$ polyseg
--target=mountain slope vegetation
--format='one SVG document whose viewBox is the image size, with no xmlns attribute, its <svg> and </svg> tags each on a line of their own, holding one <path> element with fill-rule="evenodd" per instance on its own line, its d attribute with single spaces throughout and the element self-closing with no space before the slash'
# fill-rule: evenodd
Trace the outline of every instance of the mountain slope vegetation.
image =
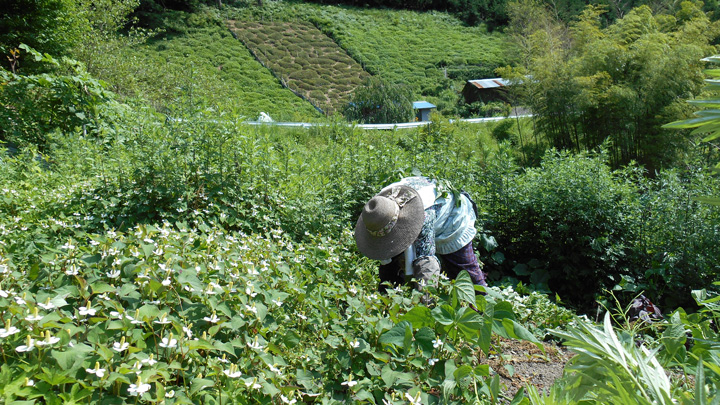
<svg viewBox="0 0 720 405">
<path fill-rule="evenodd" d="M 229 21 L 231 29 L 248 49 L 288 87 L 309 100 L 317 107 L 329 114 L 340 111 L 347 102 L 349 94 L 369 76 L 356 61 L 349 57 L 345 51 L 311 24 L 298 22 L 247 22 Z"/>
</svg>

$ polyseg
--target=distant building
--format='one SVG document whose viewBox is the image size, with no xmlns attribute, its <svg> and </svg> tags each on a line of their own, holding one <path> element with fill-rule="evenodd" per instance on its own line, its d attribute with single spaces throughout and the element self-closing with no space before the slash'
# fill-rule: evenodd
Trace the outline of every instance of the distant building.
<svg viewBox="0 0 720 405">
<path fill-rule="evenodd" d="M 487 103 L 495 101 L 508 102 L 506 86 L 510 84 L 508 80 L 500 78 L 487 78 L 489 79 L 472 80 L 468 80 L 462 91 L 463 96 L 465 103 L 470 104 L 479 101 L 487 104 Z"/>
<path fill-rule="evenodd" d="M 417 101 L 413 103 L 413 108 L 416 112 L 416 121 L 430 121 L 430 116 L 431 110 L 436 108 L 436 106 L 428 102 L 424 101 Z"/>
</svg>

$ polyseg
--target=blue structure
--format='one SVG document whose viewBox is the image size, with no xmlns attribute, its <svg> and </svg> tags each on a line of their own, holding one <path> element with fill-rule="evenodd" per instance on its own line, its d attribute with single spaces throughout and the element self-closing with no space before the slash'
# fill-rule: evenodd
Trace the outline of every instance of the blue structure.
<svg viewBox="0 0 720 405">
<path fill-rule="evenodd" d="M 430 121 L 430 114 L 432 109 L 436 108 L 436 106 L 428 102 L 424 101 L 417 101 L 413 103 L 413 108 L 416 112 L 416 121 Z"/>
</svg>

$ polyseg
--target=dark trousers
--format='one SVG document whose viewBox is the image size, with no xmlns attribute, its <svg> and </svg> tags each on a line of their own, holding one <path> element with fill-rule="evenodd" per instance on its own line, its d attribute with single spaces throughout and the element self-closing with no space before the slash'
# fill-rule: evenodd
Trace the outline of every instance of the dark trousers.
<svg viewBox="0 0 720 405">
<path fill-rule="evenodd" d="M 462 270 L 466 270 L 469 274 L 474 284 L 478 285 L 487 286 L 485 279 L 485 275 L 480 268 L 480 265 L 473 250 L 472 241 L 457 251 L 446 255 L 437 255 L 440 261 L 441 267 L 441 271 L 451 279 L 455 279 Z M 399 285 L 405 283 L 404 258 L 404 254 L 402 253 L 393 257 L 391 263 L 379 266 L 379 272 L 380 284 L 378 290 L 384 294 L 387 287 L 384 283 L 388 282 L 394 285 Z"/>
</svg>

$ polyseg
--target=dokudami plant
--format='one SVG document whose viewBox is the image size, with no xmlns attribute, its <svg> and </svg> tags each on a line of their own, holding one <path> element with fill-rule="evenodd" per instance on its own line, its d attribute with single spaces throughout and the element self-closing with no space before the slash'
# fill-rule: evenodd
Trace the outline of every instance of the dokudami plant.
<svg viewBox="0 0 720 405">
<path fill-rule="evenodd" d="M 40 218 L 38 222 L 67 228 L 70 233 L 66 240 L 38 252 L 42 261 L 32 266 L 13 260 L 6 243 L 0 243 L 0 311 L 3 320 L 0 335 L 3 363 L 0 369 L 0 396 L 7 402 L 39 400 L 49 403 L 110 400 L 122 402 L 211 403 L 274 403 L 350 401 L 436 403 L 498 402 L 501 397 L 499 378 L 477 360 L 477 350 L 490 351 L 494 335 L 537 340 L 515 320 L 511 302 L 476 296 L 476 290 L 465 272 L 453 282 L 442 280 L 437 288 L 427 287 L 435 301 L 431 308 L 420 303 L 421 294 L 403 287 L 378 296 L 370 269 L 351 250 L 353 238 L 348 229 L 339 240 L 319 235 L 299 244 L 281 230 L 269 230 L 266 235 L 225 232 L 221 223 L 137 225 L 126 232 L 87 233 L 55 218 Z M 3 221 L 2 242 L 26 226 Z"/>
</svg>

